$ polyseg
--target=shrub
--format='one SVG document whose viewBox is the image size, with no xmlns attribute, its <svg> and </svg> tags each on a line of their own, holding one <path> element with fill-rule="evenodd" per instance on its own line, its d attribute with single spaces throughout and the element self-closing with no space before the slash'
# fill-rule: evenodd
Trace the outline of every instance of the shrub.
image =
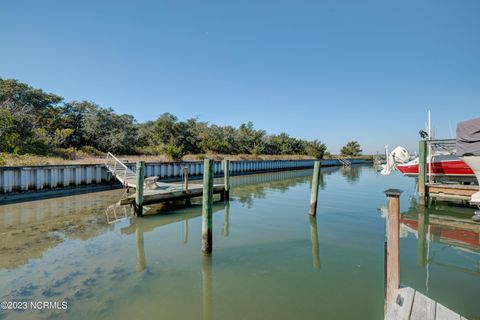
<svg viewBox="0 0 480 320">
<path fill-rule="evenodd" d="M 178 146 L 168 144 L 163 147 L 163 152 L 166 156 L 172 160 L 178 161 L 176 160 L 181 160 L 185 154 L 182 148 Z"/>
</svg>

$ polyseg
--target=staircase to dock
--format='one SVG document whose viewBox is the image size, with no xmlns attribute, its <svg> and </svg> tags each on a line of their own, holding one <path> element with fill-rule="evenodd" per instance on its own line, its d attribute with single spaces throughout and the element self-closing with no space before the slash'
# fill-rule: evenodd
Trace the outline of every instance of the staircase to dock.
<svg viewBox="0 0 480 320">
<path fill-rule="evenodd" d="M 344 166 L 351 166 L 351 162 L 349 160 L 342 158 L 338 158 L 339 162 Z"/>
<path fill-rule="evenodd" d="M 112 154 L 113 153 L 108 152 L 105 162 L 105 166 L 110 173 L 119 181 L 126 187 L 136 188 L 136 175 L 134 171 L 130 169 L 121 161 Z"/>
</svg>

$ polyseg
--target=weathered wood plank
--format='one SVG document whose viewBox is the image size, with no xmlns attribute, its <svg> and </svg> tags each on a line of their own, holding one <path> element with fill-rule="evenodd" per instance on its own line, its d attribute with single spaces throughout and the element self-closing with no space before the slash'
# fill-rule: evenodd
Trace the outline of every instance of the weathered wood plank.
<svg viewBox="0 0 480 320">
<path fill-rule="evenodd" d="M 435 320 L 436 304 L 433 300 L 427 297 L 420 292 L 416 291 L 415 293 L 412 310 L 410 318 L 412 320 Z"/>
<path fill-rule="evenodd" d="M 448 184 L 432 183 L 428 183 L 427 186 L 430 187 L 436 188 L 453 189 L 457 189 L 474 190 L 478 191 L 479 190 L 479 186 L 477 185 L 472 185 L 452 184 Z"/>
<path fill-rule="evenodd" d="M 460 315 L 449 309 L 439 303 L 437 303 L 436 308 L 436 319 L 439 320 L 460 320 Z"/>
<path fill-rule="evenodd" d="M 413 302 L 415 293 L 415 290 L 409 287 L 397 289 L 393 297 L 392 301 L 388 304 L 387 308 L 387 312 L 384 320 L 408 320 L 410 316 L 412 309 Z"/>
</svg>

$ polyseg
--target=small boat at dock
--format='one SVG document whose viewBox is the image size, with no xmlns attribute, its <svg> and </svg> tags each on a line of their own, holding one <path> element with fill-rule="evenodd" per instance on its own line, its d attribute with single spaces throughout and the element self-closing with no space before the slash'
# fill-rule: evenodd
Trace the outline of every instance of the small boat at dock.
<svg viewBox="0 0 480 320">
<path fill-rule="evenodd" d="M 427 163 L 427 172 L 434 176 L 438 176 L 460 178 L 474 178 L 474 173 L 472 169 L 461 159 L 455 155 L 450 154 L 446 155 L 436 155 L 432 156 L 430 163 Z M 408 162 L 403 164 L 397 164 L 396 166 L 398 170 L 407 176 L 418 176 L 418 157 Z"/>
</svg>

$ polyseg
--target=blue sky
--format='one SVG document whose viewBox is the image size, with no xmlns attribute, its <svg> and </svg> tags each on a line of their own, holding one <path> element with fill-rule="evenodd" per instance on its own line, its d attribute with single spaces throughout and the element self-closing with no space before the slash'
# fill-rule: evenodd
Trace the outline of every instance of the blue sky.
<svg viewBox="0 0 480 320">
<path fill-rule="evenodd" d="M 262 0 L 230 1 L 127 1 L 1 0 L 0 9 L 0 78 L 14 78 L 71 100 L 90 100 L 121 113 L 133 114 L 139 122 L 152 119 L 165 112 L 170 112 L 182 119 L 198 116 L 202 120 L 224 125 L 237 125 L 250 120 L 270 133 L 287 132 L 296 137 L 322 140 L 333 153 L 349 140 L 358 140 L 366 153 L 380 152 L 385 144 L 407 146 L 414 151 L 418 140 L 418 130 L 425 126 L 427 108 L 431 109 L 437 138 L 451 138 L 458 121 L 480 117 L 480 1 L 433 0 L 429 1 L 346 1 Z"/>
</svg>

